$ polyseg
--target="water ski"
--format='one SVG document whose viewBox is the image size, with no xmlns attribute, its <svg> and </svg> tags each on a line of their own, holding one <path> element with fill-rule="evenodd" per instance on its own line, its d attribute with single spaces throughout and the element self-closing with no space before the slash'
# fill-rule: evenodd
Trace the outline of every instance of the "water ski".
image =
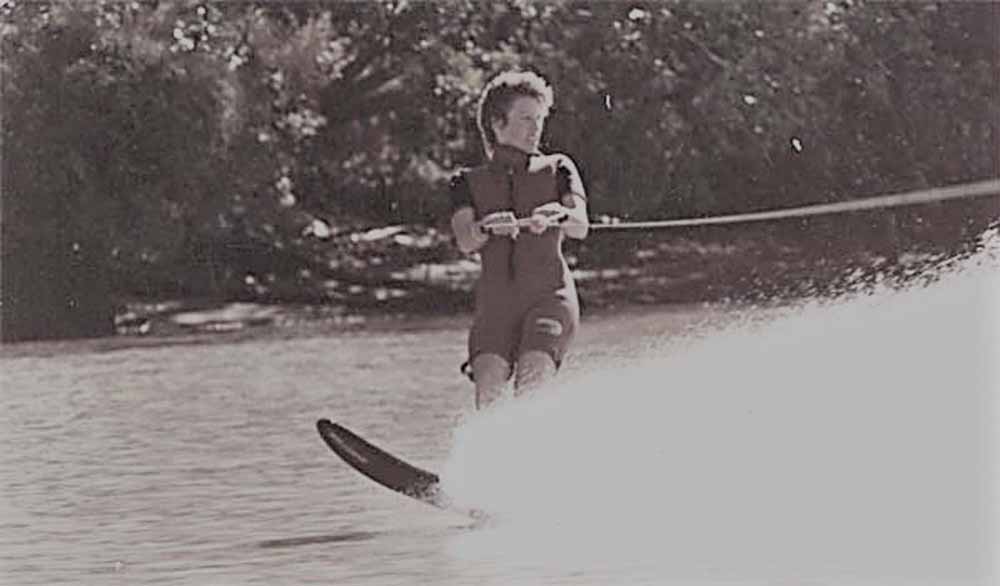
<svg viewBox="0 0 1000 586">
<path fill-rule="evenodd" d="M 396 492 L 441 509 L 455 510 L 439 486 L 439 477 L 435 474 L 412 465 L 371 444 L 343 426 L 321 418 L 317 423 L 318 432 L 328 446 L 349 465 L 377 483 Z"/>
</svg>

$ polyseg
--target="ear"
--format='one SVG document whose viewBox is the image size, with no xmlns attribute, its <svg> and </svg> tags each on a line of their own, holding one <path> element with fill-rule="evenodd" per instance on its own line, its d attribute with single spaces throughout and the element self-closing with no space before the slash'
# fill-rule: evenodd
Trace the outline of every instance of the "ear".
<svg viewBox="0 0 1000 586">
<path fill-rule="evenodd" d="M 491 120 L 490 125 L 495 135 L 499 133 L 500 129 L 505 125 L 505 121 L 501 118 L 498 117 Z"/>
</svg>

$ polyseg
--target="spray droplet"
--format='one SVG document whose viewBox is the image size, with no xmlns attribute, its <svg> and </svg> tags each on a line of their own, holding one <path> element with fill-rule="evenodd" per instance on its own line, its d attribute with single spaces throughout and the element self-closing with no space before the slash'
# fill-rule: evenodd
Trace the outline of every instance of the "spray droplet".
<svg viewBox="0 0 1000 586">
<path fill-rule="evenodd" d="M 612 109 L 612 98 L 610 94 L 605 94 L 604 99 L 604 106 L 606 110 L 611 111 Z"/>
<path fill-rule="evenodd" d="M 802 143 L 797 137 L 793 137 L 790 142 L 792 149 L 796 152 L 802 152 Z"/>
</svg>

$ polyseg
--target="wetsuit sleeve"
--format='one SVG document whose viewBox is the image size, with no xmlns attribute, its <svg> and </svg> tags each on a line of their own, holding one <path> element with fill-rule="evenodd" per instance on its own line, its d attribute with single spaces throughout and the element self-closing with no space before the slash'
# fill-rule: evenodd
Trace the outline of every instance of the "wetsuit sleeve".
<svg viewBox="0 0 1000 586">
<path fill-rule="evenodd" d="M 557 166 L 557 185 L 559 195 L 574 194 L 586 199 L 586 193 L 581 176 L 574 162 L 567 156 L 561 156 Z"/>
<path fill-rule="evenodd" d="M 449 182 L 449 191 L 452 213 L 463 207 L 474 207 L 470 186 L 465 172 L 459 172 L 452 176 Z"/>
</svg>

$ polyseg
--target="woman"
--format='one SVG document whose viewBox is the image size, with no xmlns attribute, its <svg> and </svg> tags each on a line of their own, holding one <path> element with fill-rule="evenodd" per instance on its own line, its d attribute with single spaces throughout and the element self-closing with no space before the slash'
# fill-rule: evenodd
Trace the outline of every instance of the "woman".
<svg viewBox="0 0 1000 586">
<path fill-rule="evenodd" d="M 477 121 L 488 160 L 483 165 L 460 172 L 451 181 L 453 212 L 451 223 L 459 248 L 464 252 L 480 252 L 483 270 L 476 286 L 476 312 L 469 338 L 469 362 L 476 387 L 476 408 L 483 408 L 499 398 L 508 380 L 514 375 L 516 395 L 545 381 L 557 372 L 579 323 L 579 304 L 574 282 L 562 253 L 563 235 L 582 240 L 589 228 L 584 187 L 575 163 L 565 154 L 542 154 L 538 149 L 546 118 L 553 103 L 552 89 L 542 77 L 532 72 L 505 72 L 492 79 L 483 91 L 477 110 Z"/>
</svg>

